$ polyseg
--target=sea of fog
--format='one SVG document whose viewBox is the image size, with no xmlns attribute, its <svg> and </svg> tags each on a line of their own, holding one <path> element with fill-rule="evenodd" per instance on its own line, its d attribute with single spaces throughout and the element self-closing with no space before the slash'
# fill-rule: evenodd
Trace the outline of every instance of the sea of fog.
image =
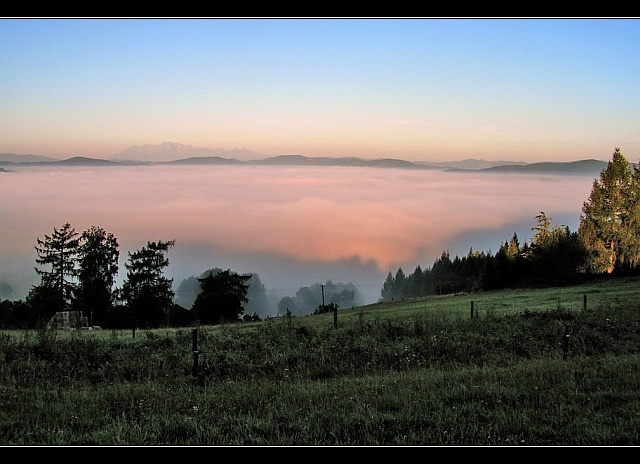
<svg viewBox="0 0 640 464">
<path fill-rule="evenodd" d="M 409 275 L 418 265 L 427 270 L 445 250 L 452 256 L 466 256 L 471 249 L 495 253 L 516 232 L 521 242 L 530 242 L 538 213 L 544 211 L 554 225 L 565 225 L 577 231 L 583 202 L 587 201 L 593 185 L 594 176 L 567 176 L 345 167 L 221 166 L 190 166 L 168 165 L 91 167 L 11 166 L 11 172 L 0 172 L 0 299 L 22 299 L 40 279 L 35 271 L 36 241 L 68 222 L 79 233 L 95 225 L 114 235 L 120 244 L 120 269 L 117 286 L 126 278 L 125 263 L 130 253 L 146 245 L 148 241 L 175 240 L 175 245 L 167 255 L 170 263 L 164 274 L 173 280 L 175 290 L 183 279 L 215 267 L 241 273 L 257 273 L 268 292 L 292 296 L 299 287 L 328 282 L 354 284 L 369 303 L 377 300 L 387 274 L 401 268 Z"/>
</svg>

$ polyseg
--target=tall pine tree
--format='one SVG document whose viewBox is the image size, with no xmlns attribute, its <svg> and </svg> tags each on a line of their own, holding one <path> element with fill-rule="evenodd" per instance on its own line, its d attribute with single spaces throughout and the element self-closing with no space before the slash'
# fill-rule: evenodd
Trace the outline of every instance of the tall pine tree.
<svg viewBox="0 0 640 464">
<path fill-rule="evenodd" d="M 127 276 L 122 287 L 122 296 L 130 311 L 133 323 L 142 328 L 149 328 L 158 327 L 169 323 L 168 318 L 173 301 L 174 293 L 172 289 L 172 279 L 166 278 L 163 274 L 165 269 L 169 264 L 169 260 L 165 255 L 175 244 L 175 240 L 168 241 L 148 242 L 146 246 L 134 252 L 128 252 L 129 257 L 125 266 L 127 270 Z"/>
<path fill-rule="evenodd" d="M 640 208 L 639 203 L 640 175 L 636 167 L 632 168 L 619 149 L 615 148 L 612 159 L 594 182 L 588 201 L 583 204 L 578 233 L 589 253 L 586 270 L 593 273 L 610 273 L 614 271 L 623 271 L 636 268 L 640 260 Z"/>
<path fill-rule="evenodd" d="M 69 310 L 70 305 L 76 285 L 75 280 L 77 276 L 76 261 L 80 240 L 76 231 L 69 223 L 65 223 L 60 229 L 54 228 L 52 235 L 45 235 L 43 239 L 37 238 L 37 243 L 35 247 L 37 254 L 36 263 L 45 268 L 34 268 L 41 279 L 40 285 L 33 288 L 28 297 L 29 302 L 37 307 L 40 315 L 47 318 L 52 316 L 57 312 Z"/>
<path fill-rule="evenodd" d="M 89 326 L 104 324 L 113 302 L 113 287 L 118 270 L 119 249 L 117 239 L 110 233 L 99 227 L 93 226 L 91 228 L 83 232 L 81 236 L 81 242 L 78 249 L 78 285 L 74 302 L 74 306 L 82 310 L 88 318 Z"/>
</svg>

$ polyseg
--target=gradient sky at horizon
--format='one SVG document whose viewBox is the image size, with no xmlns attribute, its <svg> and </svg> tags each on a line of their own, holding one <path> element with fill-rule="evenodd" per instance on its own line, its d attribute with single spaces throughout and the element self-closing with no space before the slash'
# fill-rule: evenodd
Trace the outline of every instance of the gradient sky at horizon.
<svg viewBox="0 0 640 464">
<path fill-rule="evenodd" d="M 616 146 L 633 162 L 640 157 L 640 20 L 635 18 L 513 19 L 363 19 L 247 19 L 140 19 L 60 19 L 0 18 L 0 153 L 34 154 L 62 158 L 77 156 L 110 158 L 132 146 L 170 142 L 208 148 L 243 148 L 265 156 L 280 155 L 390 157 L 415 161 L 450 161 L 471 158 L 530 162 L 590 159 L 609 160 Z"/>
</svg>

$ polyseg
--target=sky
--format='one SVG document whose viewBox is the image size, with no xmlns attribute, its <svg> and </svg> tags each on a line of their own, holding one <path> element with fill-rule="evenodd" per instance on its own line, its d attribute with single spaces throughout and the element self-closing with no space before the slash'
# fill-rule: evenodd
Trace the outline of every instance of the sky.
<svg viewBox="0 0 640 464">
<path fill-rule="evenodd" d="M 470 159 L 529 161 L 609 160 L 616 146 L 633 162 L 640 157 L 640 19 L 630 18 L 446 18 L 189 18 L 4 18 L 0 19 L 0 153 L 33 154 L 63 159 L 74 156 L 110 158 L 130 147 L 168 142 L 214 149 L 244 148 L 265 157 L 286 154 L 313 156 L 355 156 L 368 159 L 387 158 L 434 162 Z"/>
</svg>

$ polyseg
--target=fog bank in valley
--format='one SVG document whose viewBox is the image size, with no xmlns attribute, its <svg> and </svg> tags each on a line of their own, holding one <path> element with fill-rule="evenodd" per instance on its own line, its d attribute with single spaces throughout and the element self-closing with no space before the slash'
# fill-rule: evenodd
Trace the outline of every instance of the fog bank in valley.
<svg viewBox="0 0 640 464">
<path fill-rule="evenodd" d="M 470 249 L 494 252 L 516 232 L 522 242 L 531 240 L 536 215 L 543 210 L 555 225 L 564 224 L 577 231 L 582 204 L 587 200 L 595 178 L 588 176 L 571 176 L 432 171 L 375 168 L 255 166 L 166 166 L 62 167 L 22 165 L 0 174 L 0 293 L 0 298 L 22 299 L 39 280 L 34 269 L 36 239 L 49 235 L 67 221 L 80 233 L 94 224 L 115 235 L 120 245 L 120 269 L 117 286 L 125 279 L 127 254 L 152 241 L 175 239 L 175 247 L 168 252 L 170 264 L 165 274 L 174 280 L 174 289 L 184 279 L 215 267 L 242 273 L 257 273 L 267 290 L 293 296 L 298 288 L 331 280 L 335 283 L 353 283 L 370 303 L 377 300 L 387 274 L 401 268 L 408 274 L 419 264 L 425 270 L 447 249 L 452 257 L 466 255 Z"/>
</svg>

